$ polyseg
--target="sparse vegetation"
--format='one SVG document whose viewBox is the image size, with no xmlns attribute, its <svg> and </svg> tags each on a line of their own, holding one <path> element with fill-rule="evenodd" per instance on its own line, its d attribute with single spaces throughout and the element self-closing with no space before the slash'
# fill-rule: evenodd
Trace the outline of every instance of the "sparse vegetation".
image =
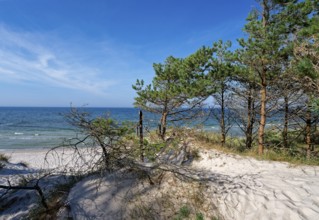
<svg viewBox="0 0 319 220">
<path fill-rule="evenodd" d="M 186 205 L 183 205 L 179 210 L 177 217 L 176 216 L 175 220 L 180 220 L 188 218 L 191 213 L 191 212 L 190 208 Z"/>
<path fill-rule="evenodd" d="M 128 201 L 128 207 L 130 211 L 129 215 L 131 219 L 173 219 L 177 220 L 188 219 L 210 219 L 218 215 L 218 211 L 212 201 L 211 196 L 207 194 L 205 185 L 199 181 L 189 179 L 185 179 L 181 176 L 175 175 L 170 172 L 165 172 L 163 179 L 159 186 L 154 185 L 153 187 L 139 194 L 138 193 Z"/>
<path fill-rule="evenodd" d="M 0 161 L 7 162 L 9 162 L 10 157 L 5 155 L 1 153 L 0 154 Z"/>
<path fill-rule="evenodd" d="M 0 153 L 0 170 L 5 167 L 5 164 L 2 162 L 4 162 L 8 163 L 10 158 L 11 157 L 9 157 L 5 155 Z"/>
<path fill-rule="evenodd" d="M 196 213 L 196 220 L 204 220 L 204 217 L 202 213 Z"/>
<path fill-rule="evenodd" d="M 211 132 L 206 132 L 200 131 L 194 133 L 195 139 L 199 146 L 201 146 L 207 149 L 216 149 L 227 153 L 231 153 L 238 154 L 244 156 L 248 156 L 253 157 L 257 159 L 266 160 L 288 162 L 292 164 L 299 165 L 315 165 L 319 166 L 319 158 L 317 153 L 314 153 L 312 158 L 307 158 L 306 151 L 306 146 L 301 142 L 296 141 L 290 148 L 278 147 L 279 139 L 281 138 L 279 133 L 274 132 L 272 136 L 271 133 L 265 140 L 269 143 L 263 155 L 259 155 L 256 143 L 254 143 L 253 147 L 250 149 L 245 148 L 245 143 L 242 137 L 234 137 L 227 140 L 226 144 L 223 148 L 219 143 L 219 134 Z"/>
</svg>

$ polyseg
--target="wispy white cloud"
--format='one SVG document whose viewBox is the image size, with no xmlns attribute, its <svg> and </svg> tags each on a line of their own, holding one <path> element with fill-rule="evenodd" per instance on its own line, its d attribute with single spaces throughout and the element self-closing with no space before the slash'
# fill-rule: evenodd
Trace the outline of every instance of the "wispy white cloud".
<svg viewBox="0 0 319 220">
<path fill-rule="evenodd" d="M 49 86 L 60 87 L 84 91 L 100 95 L 107 94 L 107 91 L 110 86 L 115 84 L 115 80 L 102 77 L 103 74 L 101 69 L 81 63 L 82 60 L 76 60 L 74 52 L 70 51 L 66 48 L 60 48 L 59 43 L 55 44 L 54 40 L 49 36 L 37 33 L 31 33 L 18 31 L 14 31 L 4 25 L 0 25 L 0 82 L 4 81 L 12 83 L 35 83 Z"/>
</svg>

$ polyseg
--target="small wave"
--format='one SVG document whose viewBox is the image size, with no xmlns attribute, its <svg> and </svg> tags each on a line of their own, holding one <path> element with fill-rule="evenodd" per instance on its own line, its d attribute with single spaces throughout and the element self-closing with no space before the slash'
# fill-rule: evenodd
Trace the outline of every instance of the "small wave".
<svg viewBox="0 0 319 220">
<path fill-rule="evenodd" d="M 1 128 L 2 127 L 14 125 L 14 123 L 0 123 Z"/>
<path fill-rule="evenodd" d="M 38 136 L 40 135 L 36 133 L 35 135 L 34 133 L 34 136 Z"/>
<path fill-rule="evenodd" d="M 13 133 L 16 135 L 23 135 L 25 133 L 18 132 Z"/>
<path fill-rule="evenodd" d="M 31 140 L 34 138 L 30 137 L 21 136 L 19 137 L 9 137 L 9 140 L 14 140 L 18 141 L 23 140 Z"/>
</svg>

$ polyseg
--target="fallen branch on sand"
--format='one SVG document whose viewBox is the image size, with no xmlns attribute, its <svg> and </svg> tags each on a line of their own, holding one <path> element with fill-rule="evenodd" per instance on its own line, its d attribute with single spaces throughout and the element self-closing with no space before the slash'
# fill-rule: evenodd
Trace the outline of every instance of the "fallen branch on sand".
<svg viewBox="0 0 319 220">
<path fill-rule="evenodd" d="M 48 209 L 48 204 L 47 206 L 46 200 L 44 196 L 44 194 L 42 190 L 39 185 L 39 181 L 45 177 L 40 177 L 36 182 L 34 186 L 12 186 L 10 182 L 11 181 L 8 181 L 8 185 L 0 185 L 0 189 L 4 189 L 8 190 L 2 195 L 5 195 L 8 191 L 13 190 L 33 190 L 37 191 L 38 195 L 39 195 L 41 200 L 41 204 L 46 208 L 44 209 Z"/>
</svg>

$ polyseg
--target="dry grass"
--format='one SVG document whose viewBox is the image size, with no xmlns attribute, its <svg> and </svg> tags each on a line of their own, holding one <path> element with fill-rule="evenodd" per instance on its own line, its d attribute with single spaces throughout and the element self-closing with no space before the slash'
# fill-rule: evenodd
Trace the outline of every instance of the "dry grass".
<svg viewBox="0 0 319 220">
<path fill-rule="evenodd" d="M 4 165 L 6 164 L 2 163 L 1 162 L 5 162 L 8 163 L 10 158 L 11 157 L 9 157 L 5 155 L 0 153 L 0 165 L 0 170 L 6 166 Z"/>
<path fill-rule="evenodd" d="M 194 141 L 198 147 L 205 149 L 215 149 L 222 152 L 230 154 L 234 154 L 246 157 L 252 157 L 259 160 L 275 161 L 286 162 L 290 163 L 293 165 L 312 165 L 319 166 L 319 157 L 315 155 L 309 159 L 306 158 L 305 150 L 303 145 L 300 145 L 293 153 L 290 149 L 280 148 L 273 148 L 270 146 L 264 150 L 264 154 L 260 156 L 258 152 L 257 146 L 255 146 L 251 149 L 245 149 L 243 139 L 237 138 L 228 138 L 226 141 L 226 145 L 222 146 L 220 143 L 220 138 L 218 134 L 211 132 L 206 132 L 198 131 L 193 133 Z M 294 153 L 298 151 L 300 153 Z"/>
<path fill-rule="evenodd" d="M 211 195 L 207 190 L 207 186 L 203 183 L 195 181 L 184 180 L 171 173 L 167 172 L 160 185 L 156 185 L 146 191 L 141 191 L 141 193 L 137 194 L 128 201 L 129 219 L 177 219 L 175 220 L 184 219 L 212 219 L 216 216 L 218 216 L 218 211 L 212 200 Z"/>
<path fill-rule="evenodd" d="M 7 162 L 9 162 L 10 158 L 10 157 L 0 153 L 0 161 Z"/>
</svg>

